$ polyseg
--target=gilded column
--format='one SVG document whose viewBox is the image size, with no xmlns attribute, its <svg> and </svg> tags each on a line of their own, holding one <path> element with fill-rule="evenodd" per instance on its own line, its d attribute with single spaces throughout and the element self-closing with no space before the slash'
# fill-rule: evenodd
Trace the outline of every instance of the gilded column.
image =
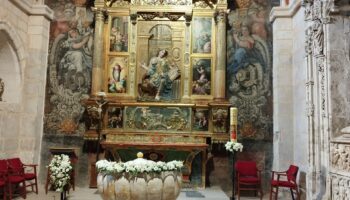
<svg viewBox="0 0 350 200">
<path fill-rule="evenodd" d="M 95 16 L 96 22 L 95 20 L 94 41 L 93 61 L 92 78 L 92 83 L 91 94 L 94 95 L 103 89 L 102 85 L 103 67 L 103 61 L 104 45 L 103 41 L 104 41 L 103 31 L 104 25 L 104 17 L 103 10 L 100 8 L 94 8 Z"/>
<path fill-rule="evenodd" d="M 182 99 L 183 102 L 186 102 L 190 100 L 190 76 L 191 72 L 190 63 L 190 42 L 191 44 L 190 35 L 190 31 L 191 31 L 190 27 L 192 19 L 192 12 L 186 12 L 184 18 L 185 16 L 186 21 L 185 34 L 184 53 L 184 87 Z"/>
<path fill-rule="evenodd" d="M 214 101 L 223 101 L 225 98 L 225 91 L 226 79 L 225 75 L 226 71 L 226 10 L 223 9 L 218 11 L 216 18 L 217 25 L 217 29 L 216 50 L 216 60 L 215 79 Z"/>
</svg>

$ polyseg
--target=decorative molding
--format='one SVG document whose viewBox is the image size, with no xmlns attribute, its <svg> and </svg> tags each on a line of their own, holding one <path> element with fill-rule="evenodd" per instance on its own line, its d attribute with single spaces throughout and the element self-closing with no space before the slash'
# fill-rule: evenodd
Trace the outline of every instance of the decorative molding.
<svg viewBox="0 0 350 200">
<path fill-rule="evenodd" d="M 184 12 L 137 12 L 137 14 L 136 16 L 140 16 L 145 20 L 152 20 L 157 17 L 162 18 L 166 17 L 167 18 L 171 21 L 175 21 L 179 20 L 182 16 L 185 16 L 186 20 L 186 24 L 188 19 L 188 15 Z M 134 15 L 132 19 L 132 23 L 134 23 L 135 19 L 134 21 L 135 16 Z"/>
<path fill-rule="evenodd" d="M 44 5 L 32 5 L 27 1 L 29 0 L 8 0 L 11 2 L 24 12 L 31 16 L 42 16 L 51 21 L 54 17 L 54 12 L 48 6 Z"/>
<path fill-rule="evenodd" d="M 269 19 L 271 23 L 274 22 L 275 19 L 280 18 L 290 18 L 294 16 L 299 10 L 302 4 L 300 0 L 294 0 L 293 3 L 286 7 L 273 7 L 270 13 L 270 15 Z"/>
</svg>

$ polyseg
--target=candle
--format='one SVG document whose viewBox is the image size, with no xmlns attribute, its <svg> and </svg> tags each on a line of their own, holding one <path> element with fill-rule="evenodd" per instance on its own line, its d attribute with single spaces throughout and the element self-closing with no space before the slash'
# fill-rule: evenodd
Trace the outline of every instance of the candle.
<svg viewBox="0 0 350 200">
<path fill-rule="evenodd" d="M 230 138 L 232 142 L 237 142 L 237 134 L 235 128 L 236 130 L 235 125 L 231 131 Z"/>
<path fill-rule="evenodd" d="M 238 112 L 237 108 L 233 107 L 231 107 L 230 110 L 230 125 L 237 125 L 237 114 Z"/>
<path fill-rule="evenodd" d="M 237 123 L 238 121 L 237 116 L 238 112 L 237 108 L 233 107 L 231 107 L 230 110 L 230 138 L 232 142 L 237 142 Z"/>
</svg>

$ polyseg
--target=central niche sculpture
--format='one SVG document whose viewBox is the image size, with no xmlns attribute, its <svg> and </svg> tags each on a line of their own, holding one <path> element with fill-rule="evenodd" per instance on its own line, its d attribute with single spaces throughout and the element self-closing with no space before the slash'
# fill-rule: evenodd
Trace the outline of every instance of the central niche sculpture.
<svg viewBox="0 0 350 200">
<path fill-rule="evenodd" d="M 180 93 L 181 83 L 180 83 L 182 60 L 180 57 L 181 46 L 179 41 L 174 41 L 173 35 L 174 31 L 170 24 L 165 24 L 167 22 L 163 22 L 164 24 L 157 24 L 151 27 L 147 35 L 140 34 L 138 39 L 140 44 L 138 49 L 139 53 L 138 62 L 139 60 L 138 67 L 139 78 L 138 89 L 138 101 L 179 101 L 181 96 Z M 149 26 L 153 22 L 144 21 L 145 27 Z M 140 50 L 146 50 L 149 52 L 140 52 Z"/>
</svg>

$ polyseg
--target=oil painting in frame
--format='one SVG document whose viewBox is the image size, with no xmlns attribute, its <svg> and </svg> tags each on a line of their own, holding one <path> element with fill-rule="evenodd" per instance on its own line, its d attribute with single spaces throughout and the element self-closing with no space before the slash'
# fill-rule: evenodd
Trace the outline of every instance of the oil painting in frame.
<svg viewBox="0 0 350 200">
<path fill-rule="evenodd" d="M 208 131 L 209 123 L 209 111 L 208 109 L 200 108 L 196 108 L 195 110 L 194 108 L 193 123 L 193 130 L 196 131 Z"/>
<path fill-rule="evenodd" d="M 120 107 L 109 107 L 107 111 L 108 113 L 108 128 L 113 129 L 119 128 L 123 128 L 123 115 L 122 108 Z"/>
<path fill-rule="evenodd" d="M 194 58 L 192 61 L 192 95 L 210 95 L 211 93 L 211 59 L 209 58 Z"/>
<path fill-rule="evenodd" d="M 210 17 L 194 17 L 192 29 L 192 53 L 202 53 L 209 54 L 211 53 L 212 37 L 212 18 Z"/>
<path fill-rule="evenodd" d="M 128 58 L 124 56 L 119 56 L 117 57 L 112 57 L 109 59 L 108 68 L 108 93 L 126 93 L 127 91 L 127 86 L 128 66 Z"/>
<path fill-rule="evenodd" d="M 126 16 L 116 16 L 111 19 L 110 32 L 110 38 L 109 36 L 110 42 L 110 51 L 113 52 L 127 52 L 128 50 L 128 17 Z"/>
</svg>

